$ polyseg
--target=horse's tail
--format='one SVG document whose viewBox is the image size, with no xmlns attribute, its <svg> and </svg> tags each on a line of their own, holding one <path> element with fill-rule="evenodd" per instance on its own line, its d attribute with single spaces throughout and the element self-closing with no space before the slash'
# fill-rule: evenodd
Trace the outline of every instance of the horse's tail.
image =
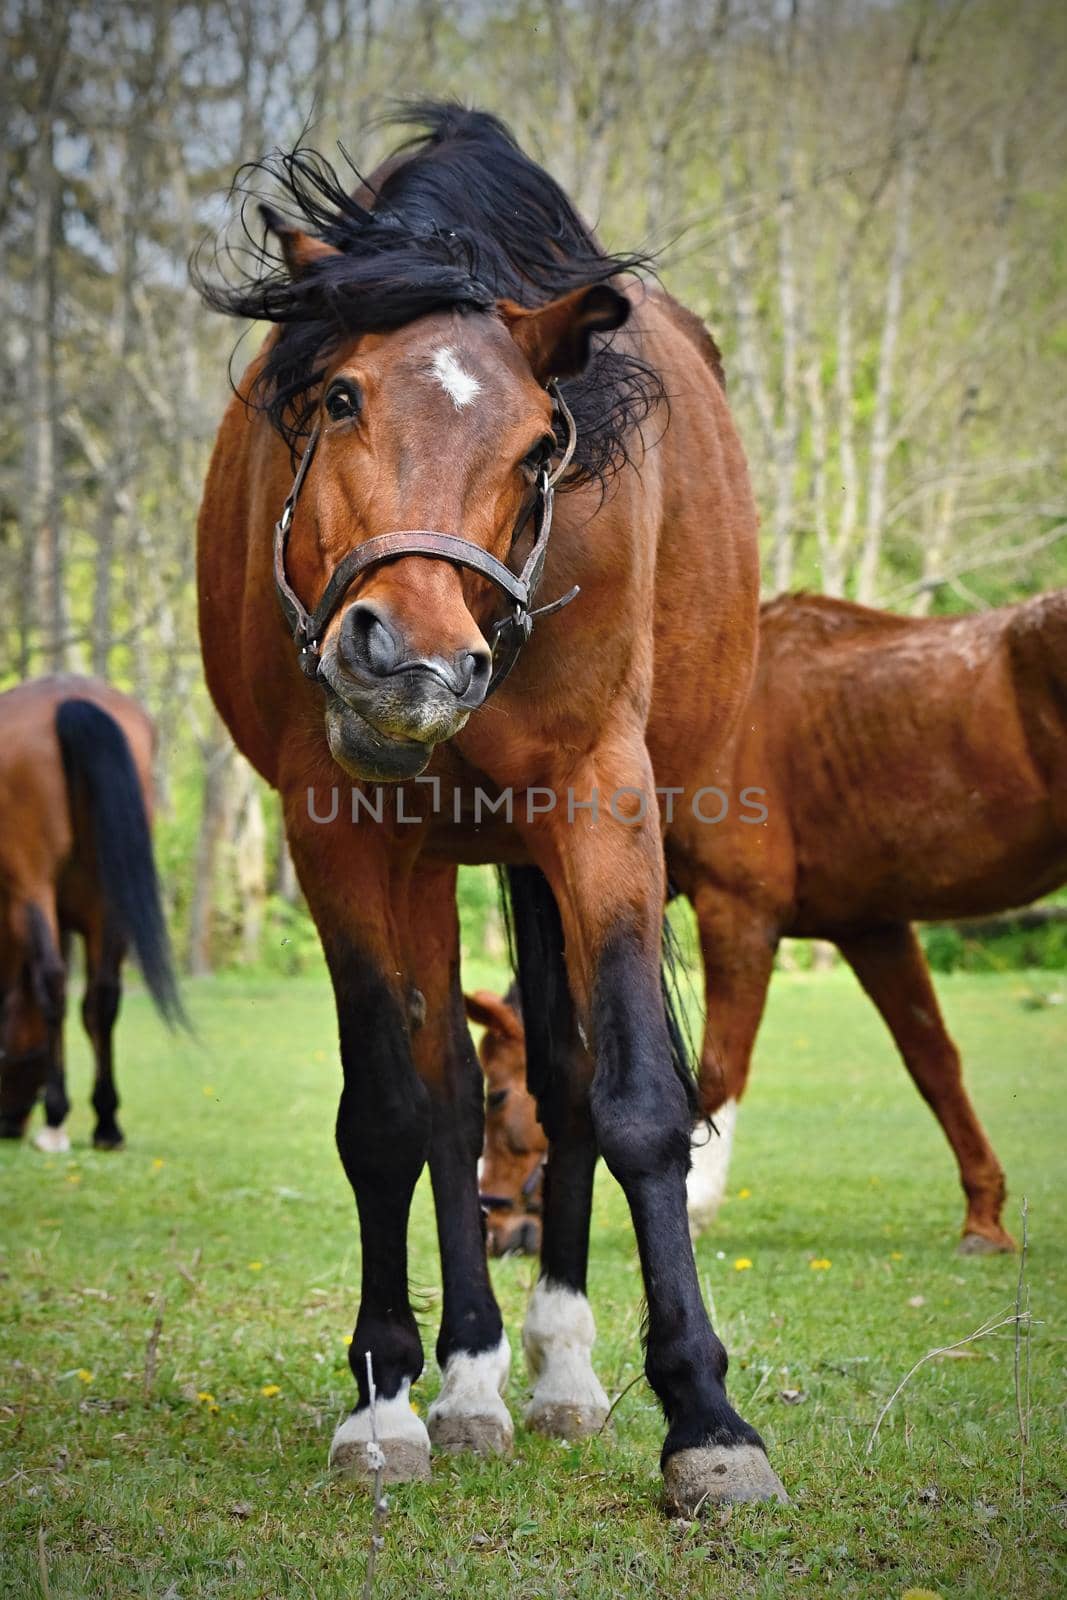
<svg viewBox="0 0 1067 1600">
<path fill-rule="evenodd" d="M 74 827 L 83 807 L 91 822 L 96 869 L 108 916 L 132 945 L 151 997 L 168 1025 L 185 1021 L 174 972 L 153 856 L 148 818 L 140 781 L 125 734 L 114 718 L 89 700 L 72 699 L 60 703 L 55 718 Z"/>
</svg>

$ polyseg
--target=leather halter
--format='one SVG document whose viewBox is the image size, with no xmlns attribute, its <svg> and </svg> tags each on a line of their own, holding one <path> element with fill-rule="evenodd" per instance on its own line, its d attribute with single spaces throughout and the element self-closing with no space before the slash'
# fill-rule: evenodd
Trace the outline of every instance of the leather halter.
<svg viewBox="0 0 1067 1600">
<path fill-rule="evenodd" d="M 574 419 L 553 380 L 547 385 L 568 432 L 561 458 L 551 472 L 544 466 L 539 473 L 536 488 L 537 527 L 534 543 L 520 573 L 516 573 L 486 550 L 459 535 L 424 529 L 397 531 L 373 537 L 348 552 L 333 570 L 317 606 L 310 614 L 291 586 L 286 573 L 286 550 L 296 505 L 320 439 L 318 426 L 312 432 L 274 531 L 273 565 L 275 585 L 281 608 L 298 650 L 301 669 L 312 682 L 320 678 L 321 638 L 356 577 L 384 562 L 412 555 L 447 561 L 482 574 L 504 593 L 512 605 L 509 613 L 492 628 L 492 674 L 484 699 L 488 698 L 506 679 L 531 633 L 534 619 L 560 610 L 579 594 L 578 585 L 548 605 L 536 608 L 533 604 L 542 578 L 552 522 L 555 487 L 570 463 L 577 443 Z M 523 531 L 532 508 L 526 508 L 512 535 L 513 546 Z"/>
</svg>

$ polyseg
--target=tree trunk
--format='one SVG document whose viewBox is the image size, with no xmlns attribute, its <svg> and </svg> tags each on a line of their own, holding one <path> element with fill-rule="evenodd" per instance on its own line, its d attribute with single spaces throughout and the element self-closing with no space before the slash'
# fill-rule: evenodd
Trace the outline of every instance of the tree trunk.
<svg viewBox="0 0 1067 1600">
<path fill-rule="evenodd" d="M 204 761 L 204 782 L 189 925 L 187 967 L 192 976 L 201 976 L 212 972 L 212 940 L 218 859 L 225 828 L 227 779 L 229 767 L 234 757 L 234 749 L 217 716 L 213 712 L 211 732 L 202 749 Z"/>
</svg>

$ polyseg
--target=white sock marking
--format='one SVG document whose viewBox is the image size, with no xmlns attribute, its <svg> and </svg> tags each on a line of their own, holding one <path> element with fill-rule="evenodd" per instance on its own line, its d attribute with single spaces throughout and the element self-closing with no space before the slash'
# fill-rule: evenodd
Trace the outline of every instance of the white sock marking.
<svg viewBox="0 0 1067 1600">
<path fill-rule="evenodd" d="M 71 1141 L 64 1127 L 55 1128 L 47 1125 L 38 1130 L 33 1137 L 33 1143 L 38 1150 L 48 1154 L 63 1154 L 69 1152 L 71 1148 Z"/>
<path fill-rule="evenodd" d="M 499 1344 L 493 1349 L 476 1354 L 456 1353 L 446 1363 L 440 1392 L 429 1408 L 428 1421 L 432 1426 L 433 1420 L 462 1416 L 481 1418 L 491 1417 L 500 1423 L 509 1438 L 513 1432 L 510 1414 L 501 1396 L 509 1376 L 511 1356 L 510 1347 L 506 1334 L 502 1334 Z"/>
<path fill-rule="evenodd" d="M 463 369 L 453 349 L 443 346 L 435 352 L 432 364 L 433 373 L 442 387 L 452 400 L 457 410 L 469 405 L 481 391 L 481 384 L 474 376 Z"/>
<path fill-rule="evenodd" d="M 378 1438 L 386 1451 L 390 1441 L 406 1441 L 424 1445 L 428 1453 L 430 1446 L 429 1437 L 423 1420 L 412 1410 L 410 1402 L 410 1382 L 404 1379 L 396 1396 L 384 1400 L 379 1397 L 376 1402 L 376 1417 Z M 356 1443 L 366 1443 L 372 1440 L 371 1413 L 369 1406 L 347 1416 L 335 1431 L 331 1444 L 330 1458 L 332 1462 L 340 1446 Z"/>
<path fill-rule="evenodd" d="M 702 1127 L 698 1131 L 691 1150 L 692 1165 L 687 1178 L 687 1204 L 691 1234 L 695 1237 L 714 1222 L 726 1191 L 737 1111 L 737 1102 L 729 1099 L 712 1117 L 718 1132 L 710 1132 Z"/>
<path fill-rule="evenodd" d="M 542 1278 L 537 1283 L 528 1307 L 523 1330 L 523 1344 L 529 1373 L 534 1382 L 534 1392 L 527 1414 L 551 1405 L 608 1411 L 609 1401 L 592 1367 L 590 1354 L 596 1335 L 595 1322 L 586 1296 Z"/>
</svg>

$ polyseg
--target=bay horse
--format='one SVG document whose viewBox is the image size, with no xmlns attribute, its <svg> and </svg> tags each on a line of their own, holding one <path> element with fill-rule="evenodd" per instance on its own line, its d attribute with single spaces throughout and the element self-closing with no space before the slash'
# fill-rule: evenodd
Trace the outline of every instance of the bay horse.
<svg viewBox="0 0 1067 1600">
<path fill-rule="evenodd" d="M 695 1140 L 688 1206 L 695 1231 L 712 1221 L 723 1193 L 737 1101 L 744 1091 L 777 946 L 783 936 L 834 941 L 882 1015 L 911 1077 L 937 1118 L 956 1157 L 966 1201 L 961 1253 L 1008 1251 L 1015 1246 L 1000 1220 L 1006 1190 L 1003 1171 L 966 1091 L 958 1050 L 947 1031 L 913 921 L 959 920 L 1019 907 L 1067 882 L 1067 588 L 1006 607 L 966 616 L 913 619 L 812 595 L 779 598 L 762 606 L 758 668 L 749 704 L 725 759 L 709 761 L 704 781 L 731 797 L 759 793 L 760 820 L 733 802 L 716 826 L 696 827 L 684 805 L 667 839 L 671 874 L 696 910 L 707 985 L 707 1022 L 700 1074 L 700 1106 L 723 1136 Z M 480 992 L 467 1008 L 488 1029 L 480 1049 L 490 1089 L 482 1181 L 489 1198 L 489 1242 L 498 1251 L 537 1247 L 537 1178 L 546 1148 L 533 1100 L 523 1092 L 522 1024 L 511 1003 Z"/>
<path fill-rule="evenodd" d="M 121 965 L 132 944 L 150 994 L 165 1019 L 177 1020 L 181 1014 L 151 848 L 153 724 L 139 704 L 100 680 L 62 674 L 26 682 L 0 696 L 0 1137 L 21 1138 L 42 1089 L 46 1122 L 33 1141 L 46 1153 L 70 1150 L 65 1124 L 69 1109 L 63 1050 L 69 944 L 74 933 L 84 941 L 87 977 L 81 1016 L 95 1055 L 93 1146 L 111 1151 L 123 1145 L 113 1064 L 113 1032 L 121 1000 Z"/>
<path fill-rule="evenodd" d="M 289 842 L 336 990 L 343 1074 L 336 1143 L 358 1204 L 363 1284 L 350 1353 L 358 1404 L 333 1434 L 332 1465 L 366 1476 L 374 1379 L 377 1429 L 390 1478 L 427 1477 L 431 1449 L 507 1450 L 513 1425 L 502 1395 L 511 1356 L 488 1273 L 476 1178 L 483 1128 L 482 1080 L 463 1012 L 455 892 L 457 863 L 491 861 L 507 866 L 531 1077 L 553 1144 L 546 1175 L 542 1265 L 523 1331 L 533 1390 L 527 1424 L 566 1437 L 599 1428 L 608 1404 L 589 1358 L 596 1328 L 585 1294 L 593 1172 L 599 1151 L 624 1190 L 633 1217 L 649 1306 L 645 1369 L 668 1419 L 661 1467 L 673 1506 L 785 1496 L 758 1436 L 726 1399 L 726 1356 L 701 1299 L 684 1207 L 693 1093 L 664 999 L 659 955 L 666 880 L 655 785 L 690 781 L 693 755 L 722 747 L 746 697 L 754 656 L 758 585 L 755 508 L 714 345 L 699 320 L 642 277 L 639 257 L 607 254 L 553 181 L 489 114 L 436 103 L 410 113 L 422 131 L 350 194 L 323 159 L 300 149 L 272 163 L 289 215 L 265 208 L 263 241 L 230 257 L 229 275 L 196 269 L 207 303 L 224 313 L 276 324 L 238 385 L 217 438 L 198 523 L 200 629 L 208 686 L 238 746 L 281 795 Z M 441 1388 L 423 1423 L 408 1401 L 424 1357 L 408 1294 L 406 1237 L 412 1190 L 429 1160 L 442 1261 Z"/>
</svg>

